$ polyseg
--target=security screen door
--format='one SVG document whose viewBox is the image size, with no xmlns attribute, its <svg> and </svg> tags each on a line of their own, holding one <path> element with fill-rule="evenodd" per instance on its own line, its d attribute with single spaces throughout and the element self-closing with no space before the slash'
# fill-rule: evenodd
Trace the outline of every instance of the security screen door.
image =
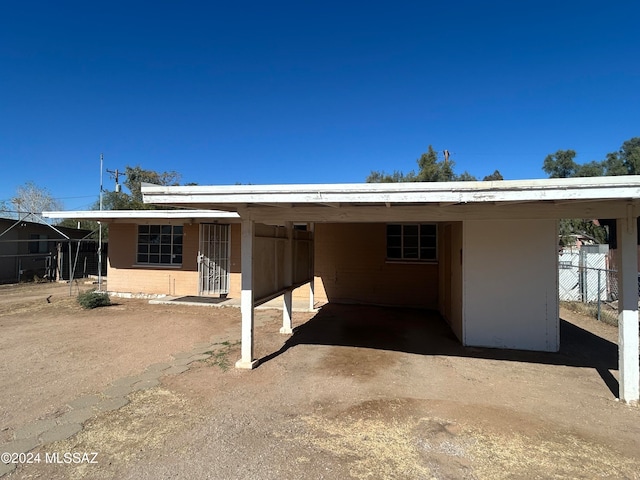
<svg viewBox="0 0 640 480">
<path fill-rule="evenodd" d="M 230 244 L 230 225 L 220 224 L 201 224 L 200 229 L 200 235 L 198 261 L 199 279 L 199 295 L 226 295 L 229 291 Z"/>
</svg>

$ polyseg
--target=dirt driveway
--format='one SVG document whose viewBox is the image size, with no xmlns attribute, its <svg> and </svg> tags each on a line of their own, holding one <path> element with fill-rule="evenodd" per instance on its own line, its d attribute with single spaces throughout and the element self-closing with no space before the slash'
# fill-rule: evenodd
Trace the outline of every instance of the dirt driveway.
<svg viewBox="0 0 640 480">
<path fill-rule="evenodd" d="M 83 430 L 67 439 L 44 444 L 30 453 L 40 455 L 40 462 L 20 466 L 5 478 L 80 479 L 157 479 L 406 478 L 445 479 L 542 478 L 640 478 L 640 410 L 615 401 L 617 369 L 616 329 L 563 310 L 561 353 L 548 354 L 463 348 L 439 318 L 419 311 L 328 305 L 317 315 L 295 313 L 296 332 L 290 337 L 280 335 L 281 312 L 260 310 L 256 316 L 256 354 L 264 361 L 255 371 L 240 371 L 231 367 L 239 355 L 239 310 L 156 305 L 140 300 L 115 299 L 117 305 L 91 311 L 80 310 L 68 296 L 68 286 L 38 285 L 0 288 L 0 444 L 11 441 L 24 425 L 39 421 L 53 421 L 67 414 L 78 397 L 99 396 L 122 378 L 138 374 L 151 364 L 172 361 L 195 348 L 208 353 L 182 373 L 163 376 L 159 385 L 130 393 L 127 406 L 96 414 L 84 422 Z M 66 453 L 94 453 L 96 462 L 50 462 Z"/>
</svg>

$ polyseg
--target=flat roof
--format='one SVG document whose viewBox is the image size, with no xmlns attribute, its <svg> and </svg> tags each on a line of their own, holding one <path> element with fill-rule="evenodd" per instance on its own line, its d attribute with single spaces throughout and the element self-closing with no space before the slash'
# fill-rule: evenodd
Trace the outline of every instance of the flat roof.
<svg viewBox="0 0 640 480">
<path fill-rule="evenodd" d="M 550 179 L 458 182 L 416 182 L 394 183 L 326 184 L 257 185 L 209 186 L 163 186 L 142 184 L 144 203 L 190 205 L 197 208 L 215 208 L 221 210 L 234 210 L 238 205 L 269 204 L 400 204 L 514 202 L 626 199 L 632 200 L 640 198 L 640 176 L 618 176 L 614 177 L 597 177 Z"/>
<path fill-rule="evenodd" d="M 176 210 L 110 210 L 70 211 L 48 211 L 41 213 L 44 218 L 61 218 L 84 219 L 108 222 L 118 220 L 131 222 L 149 220 L 224 220 L 226 221 L 239 220 L 239 215 L 235 212 L 211 210 L 183 209 Z"/>
</svg>

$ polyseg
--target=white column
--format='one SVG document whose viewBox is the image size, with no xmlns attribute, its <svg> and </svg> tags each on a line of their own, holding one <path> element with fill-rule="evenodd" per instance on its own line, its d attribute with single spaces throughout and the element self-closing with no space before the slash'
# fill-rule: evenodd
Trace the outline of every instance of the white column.
<svg viewBox="0 0 640 480">
<path fill-rule="evenodd" d="M 257 365 L 257 361 L 254 358 L 254 304 L 253 281 L 253 257 L 254 223 L 252 220 L 242 220 L 241 231 L 241 314 L 242 318 L 241 331 L 241 359 L 235 363 L 236 368 L 251 369 Z"/>
<path fill-rule="evenodd" d="M 638 270 L 637 219 L 632 214 L 632 207 L 628 206 L 629 212 L 626 218 L 618 219 L 616 225 L 617 230 L 618 264 L 618 291 L 619 295 L 618 304 L 619 342 L 619 395 L 621 400 L 630 403 L 635 403 L 639 400 L 640 390 L 639 343 L 638 306 Z"/>
<path fill-rule="evenodd" d="M 310 281 L 309 284 L 309 311 L 313 311 L 315 302 L 314 298 L 314 294 L 315 282 L 314 284 L 315 278 L 313 273 Z"/>
<path fill-rule="evenodd" d="M 308 223 L 308 229 L 311 233 L 310 262 L 310 271 L 309 294 L 309 311 L 313 311 L 315 303 L 314 293 L 315 287 L 315 232 L 314 223 Z"/>
<path fill-rule="evenodd" d="M 285 224 L 287 237 L 284 255 L 284 283 L 285 287 L 291 287 L 293 283 L 293 275 L 292 271 L 293 267 L 293 226 L 292 222 L 286 222 Z M 280 333 L 285 334 L 293 334 L 292 321 L 292 290 L 288 289 L 283 296 L 283 324 Z"/>
</svg>

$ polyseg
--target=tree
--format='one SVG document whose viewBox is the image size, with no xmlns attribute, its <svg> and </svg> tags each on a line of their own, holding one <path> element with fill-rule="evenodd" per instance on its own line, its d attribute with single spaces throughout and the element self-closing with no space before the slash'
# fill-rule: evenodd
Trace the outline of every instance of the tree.
<svg viewBox="0 0 640 480">
<path fill-rule="evenodd" d="M 619 150 L 608 154 L 604 160 L 579 164 L 575 162 L 576 152 L 572 150 L 559 150 L 554 154 L 547 155 L 543 163 L 543 170 L 552 178 L 585 177 L 592 177 L 640 174 L 640 137 L 635 137 L 624 142 Z M 560 244 L 564 246 L 573 244 L 575 240 L 575 235 L 584 235 L 599 243 L 606 243 L 608 238 L 606 229 L 594 223 L 592 219 L 562 219 L 559 224 Z"/>
<path fill-rule="evenodd" d="M 103 194 L 103 209 L 108 210 L 129 210 L 154 209 L 158 207 L 144 203 L 141 191 L 141 183 L 149 183 L 160 185 L 173 186 L 178 185 L 181 175 L 175 171 L 163 172 L 158 172 L 151 170 L 146 170 L 139 166 L 126 166 L 123 175 L 126 178 L 123 184 L 130 193 L 113 191 L 105 191 Z M 94 205 L 94 209 L 99 209 L 99 202 Z"/>
<path fill-rule="evenodd" d="M 603 162 L 592 161 L 581 165 L 576 165 L 575 171 L 573 176 L 578 177 L 594 177 L 603 176 L 605 173 L 605 166 Z"/>
<path fill-rule="evenodd" d="M 633 137 L 623 143 L 618 151 L 607 154 L 605 159 L 601 161 L 593 161 L 583 164 L 579 164 L 575 162 L 576 151 L 572 150 L 558 150 L 555 154 L 551 154 L 546 157 L 543 164 L 543 170 L 552 178 L 587 177 L 607 176 L 630 175 L 636 175 L 640 174 L 640 137 Z"/>
<path fill-rule="evenodd" d="M 43 211 L 50 210 L 61 210 L 63 207 L 62 202 L 54 198 L 51 194 L 45 187 L 41 187 L 32 182 L 27 182 L 24 185 L 17 187 L 15 196 L 10 199 L 12 209 L 16 211 L 20 214 L 33 213 L 40 215 Z"/>
<path fill-rule="evenodd" d="M 495 181 L 504 180 L 503 176 L 502 175 L 499 171 L 500 170 L 495 170 L 492 174 L 488 175 L 483 178 L 483 181 Z"/>
<path fill-rule="evenodd" d="M 473 181 L 477 181 L 476 177 L 465 171 L 459 175 L 454 172 L 455 162 L 449 158 L 449 152 L 445 150 L 443 159 L 439 160 L 439 155 L 430 144 L 427 150 L 416 161 L 418 165 L 418 172 L 413 170 L 405 174 L 396 170 L 391 174 L 384 172 L 376 171 L 372 171 L 366 179 L 368 183 L 421 182 Z M 493 174 L 497 172 L 501 180 L 502 177 L 497 170 Z"/>
<path fill-rule="evenodd" d="M 454 176 L 454 180 L 457 181 L 477 181 L 477 178 L 469 173 L 469 172 L 465 170 L 462 174 L 456 175 Z"/>
<path fill-rule="evenodd" d="M 620 158 L 626 170 L 626 174 L 633 175 L 640 174 L 640 137 L 635 137 L 624 142 L 621 147 L 619 153 Z"/>
<path fill-rule="evenodd" d="M 576 171 L 578 167 L 574 160 L 576 153 L 574 150 L 559 150 L 554 154 L 547 155 L 547 156 L 544 160 L 543 169 L 549 176 L 549 178 L 566 178 L 575 176 Z"/>
</svg>

